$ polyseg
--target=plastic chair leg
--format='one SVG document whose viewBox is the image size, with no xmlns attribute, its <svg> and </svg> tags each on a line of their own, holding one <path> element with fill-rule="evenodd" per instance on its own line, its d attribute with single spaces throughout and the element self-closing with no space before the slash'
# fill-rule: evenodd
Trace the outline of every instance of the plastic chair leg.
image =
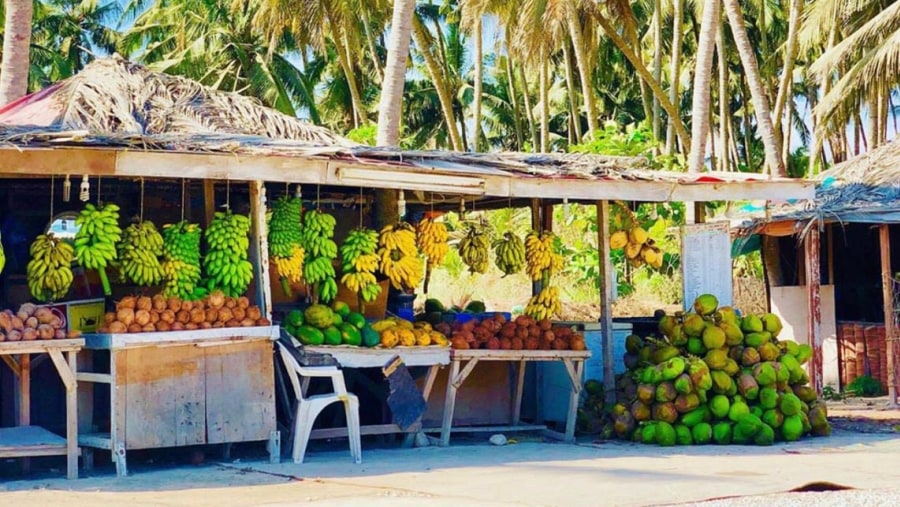
<svg viewBox="0 0 900 507">
<path fill-rule="evenodd" d="M 361 441 L 359 415 L 359 402 L 357 397 L 351 397 L 344 404 L 347 422 L 348 434 L 351 456 L 356 464 L 360 464 L 362 460 Z"/>
</svg>

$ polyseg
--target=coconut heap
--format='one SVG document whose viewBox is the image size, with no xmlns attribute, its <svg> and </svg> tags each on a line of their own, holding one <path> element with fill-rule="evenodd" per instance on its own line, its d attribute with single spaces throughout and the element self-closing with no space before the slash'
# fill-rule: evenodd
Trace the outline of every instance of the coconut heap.
<svg viewBox="0 0 900 507">
<path fill-rule="evenodd" d="M 618 382 L 618 403 L 612 408 L 613 430 L 621 438 L 667 446 L 711 443 L 771 445 L 774 441 L 794 441 L 806 435 L 827 436 L 830 431 L 825 404 L 809 385 L 809 377 L 803 366 L 812 356 L 811 347 L 786 339 L 778 339 L 783 324 L 775 314 L 739 316 L 732 307 L 718 307 L 718 300 L 712 295 L 702 295 L 695 300 L 692 312 L 663 316 L 658 324 L 662 338 L 627 336 L 624 361 L 628 371 Z"/>
</svg>

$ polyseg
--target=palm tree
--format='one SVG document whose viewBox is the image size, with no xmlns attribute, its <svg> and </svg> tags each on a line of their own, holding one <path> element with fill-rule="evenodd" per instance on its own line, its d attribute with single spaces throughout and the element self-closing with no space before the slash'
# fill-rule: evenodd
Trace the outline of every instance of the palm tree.
<svg viewBox="0 0 900 507">
<path fill-rule="evenodd" d="M 427 71 L 438 95 L 444 120 L 450 138 L 452 150 L 464 151 L 464 145 L 460 137 L 455 118 L 453 99 L 445 74 L 445 70 L 433 52 L 434 39 L 417 12 L 413 18 L 412 36 L 417 48 L 425 63 Z"/>
<path fill-rule="evenodd" d="M 33 9 L 33 0 L 5 0 L 5 17 L 2 60 L 0 67 L 0 105 L 5 105 L 25 95 L 27 91 L 30 62 L 30 49 Z"/>
<path fill-rule="evenodd" d="M 710 96 L 711 71 L 716 37 L 721 16 L 719 0 L 705 0 L 696 58 L 696 68 L 694 76 L 692 110 L 692 145 L 689 153 L 688 166 L 688 172 L 699 172 L 703 169 L 706 152 L 706 145 L 709 128 Z"/>
<path fill-rule="evenodd" d="M 406 79 L 406 73 L 413 19 L 415 12 L 416 0 L 394 0 L 393 13 L 384 78 L 379 107 L 377 146 L 396 146 L 399 142 L 403 92 Z"/>
<path fill-rule="evenodd" d="M 671 54 L 670 63 L 670 87 L 669 98 L 675 109 L 675 116 L 670 114 L 667 126 L 665 152 L 670 155 L 674 153 L 675 131 L 675 127 L 674 122 L 679 113 L 678 106 L 680 79 L 679 73 L 683 63 L 681 58 L 683 29 L 684 7 L 684 0 L 673 0 L 673 20 L 672 25 L 673 29 Z M 706 2 L 707 7 L 710 2 Z M 698 47 L 698 57 L 700 52 Z"/>
</svg>

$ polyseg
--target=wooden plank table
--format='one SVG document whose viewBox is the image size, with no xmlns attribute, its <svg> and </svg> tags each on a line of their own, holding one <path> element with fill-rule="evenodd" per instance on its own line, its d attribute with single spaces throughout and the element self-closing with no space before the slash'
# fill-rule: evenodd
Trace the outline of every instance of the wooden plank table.
<svg viewBox="0 0 900 507">
<path fill-rule="evenodd" d="M 62 455 L 67 456 L 67 478 L 72 479 L 78 478 L 77 375 L 76 354 L 84 345 L 84 339 L 63 339 L 8 342 L 0 342 L 0 357 L 12 370 L 18 379 L 19 390 L 18 427 L 0 429 L 0 457 L 20 457 Z M 49 356 L 66 389 L 66 439 L 54 434 L 42 428 L 30 425 L 31 354 L 49 354 Z"/>
<path fill-rule="evenodd" d="M 407 367 L 420 366 L 425 366 L 429 367 L 422 393 L 426 403 L 431 392 L 440 367 L 450 363 L 450 348 L 434 346 L 420 347 L 370 348 L 347 346 L 304 346 L 307 351 L 331 354 L 340 364 L 344 368 L 382 368 L 393 356 L 399 356 Z M 360 429 L 362 435 L 403 433 L 417 433 L 421 428 L 420 424 L 404 430 L 395 424 L 363 425 Z M 347 428 L 326 428 L 312 431 L 310 438 L 319 439 L 343 437 L 347 436 Z"/>
<path fill-rule="evenodd" d="M 86 417 L 81 421 L 82 431 L 79 443 L 84 448 L 85 468 L 91 468 L 93 448 L 110 450 L 119 476 L 127 475 L 126 451 L 133 450 L 208 444 L 225 444 L 225 454 L 233 442 L 267 441 L 271 462 L 280 462 L 280 438 L 275 417 L 273 342 L 279 334 L 278 326 L 264 326 L 127 334 L 90 334 L 85 336 L 85 351 L 79 359 L 83 364 L 77 378 L 87 385 L 79 399 Z M 92 420 L 94 397 L 92 383 L 108 384 L 110 388 L 110 416 L 108 432 L 97 432 L 105 421 L 99 424 Z M 102 351 L 109 352 L 109 372 L 93 371 L 94 355 Z"/>
<path fill-rule="evenodd" d="M 479 350 L 453 349 L 451 353 L 451 362 L 444 407 L 440 442 L 443 447 L 449 445 L 457 392 L 478 363 L 484 361 L 503 361 L 509 364 L 518 363 L 517 380 L 512 407 L 511 426 L 500 428 L 482 427 L 464 429 L 468 431 L 485 431 L 500 429 L 510 431 L 533 430 L 545 430 L 549 436 L 573 443 L 578 402 L 581 391 L 585 360 L 591 356 L 590 351 L 552 350 Z M 534 361 L 560 361 L 565 367 L 572 385 L 566 423 L 565 434 L 547 430 L 544 425 L 522 425 L 520 419 L 526 364 Z"/>
</svg>

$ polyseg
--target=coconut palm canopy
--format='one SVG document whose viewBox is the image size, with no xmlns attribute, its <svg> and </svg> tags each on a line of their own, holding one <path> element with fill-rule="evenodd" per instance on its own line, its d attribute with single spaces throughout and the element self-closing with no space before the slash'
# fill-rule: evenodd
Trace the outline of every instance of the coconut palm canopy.
<svg viewBox="0 0 900 507">
<path fill-rule="evenodd" d="M 233 134 L 299 141 L 321 146 L 353 146 L 357 144 L 322 127 L 316 126 L 265 107 L 256 99 L 207 87 L 189 79 L 153 71 L 117 56 L 94 60 L 78 74 L 34 94 L 27 96 L 0 109 L 0 123 L 10 125 L 30 125 L 48 127 L 64 131 L 85 130 L 91 133 L 137 135 L 184 134 Z"/>
</svg>

